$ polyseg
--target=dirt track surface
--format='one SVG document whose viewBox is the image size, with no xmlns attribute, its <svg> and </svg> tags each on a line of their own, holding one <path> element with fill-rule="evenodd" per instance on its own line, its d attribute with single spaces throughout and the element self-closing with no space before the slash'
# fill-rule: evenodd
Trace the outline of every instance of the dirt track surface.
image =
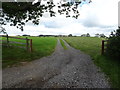
<svg viewBox="0 0 120 90">
<path fill-rule="evenodd" d="M 75 49 L 71 47 L 64 41 L 66 46 L 67 46 L 67 50 L 64 50 L 60 43 L 59 39 L 55 50 L 55 51 L 52 55 L 33 61 L 23 66 L 8 68 L 3 69 L 3 78 L 2 82 L 3 88 L 110 88 L 110 86 L 106 78 L 105 77 L 104 73 L 101 72 L 94 64 L 89 55 L 87 55 L 78 50 Z"/>
</svg>

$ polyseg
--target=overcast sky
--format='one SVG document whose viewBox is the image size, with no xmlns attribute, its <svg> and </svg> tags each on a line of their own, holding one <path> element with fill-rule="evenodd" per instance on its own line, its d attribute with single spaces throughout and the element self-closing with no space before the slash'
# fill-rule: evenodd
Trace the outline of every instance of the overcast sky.
<svg viewBox="0 0 120 90">
<path fill-rule="evenodd" d="M 8 34 L 11 35 L 20 35 L 27 34 L 35 36 L 38 35 L 42 34 L 49 35 L 49 34 L 56 35 L 67 35 L 69 34 L 78 35 L 78 36 L 82 34 L 91 33 L 89 34 L 93 36 L 97 33 L 103 33 L 108 36 L 110 33 L 112 31 L 116 29 L 117 29 L 118 25 L 118 1 L 120 1 L 120 0 L 92 0 L 92 3 L 88 4 L 85 2 L 79 6 L 80 15 L 78 19 L 71 18 L 67 18 L 64 16 L 56 15 L 56 17 L 52 17 L 52 18 L 46 13 L 40 20 L 40 24 L 38 25 L 33 25 L 33 24 L 29 22 L 24 28 L 24 31 L 20 31 L 22 30 L 15 28 L 17 27 L 13 27 L 6 25 L 8 26 L 4 26 L 7 31 Z"/>
</svg>

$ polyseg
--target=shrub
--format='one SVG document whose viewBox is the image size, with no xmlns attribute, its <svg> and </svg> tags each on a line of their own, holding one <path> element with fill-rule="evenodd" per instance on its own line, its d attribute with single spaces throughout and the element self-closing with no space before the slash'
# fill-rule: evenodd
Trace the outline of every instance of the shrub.
<svg viewBox="0 0 120 90">
<path fill-rule="evenodd" d="M 115 33 L 112 32 L 110 37 L 109 37 L 107 45 L 106 54 L 111 58 L 118 60 L 120 59 L 120 26 L 115 32 L 114 30 Z"/>
</svg>

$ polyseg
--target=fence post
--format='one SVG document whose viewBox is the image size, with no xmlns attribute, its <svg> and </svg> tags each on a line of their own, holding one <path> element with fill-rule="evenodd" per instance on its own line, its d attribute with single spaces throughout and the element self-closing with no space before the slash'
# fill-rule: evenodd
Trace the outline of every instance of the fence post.
<svg viewBox="0 0 120 90">
<path fill-rule="evenodd" d="M 29 44 L 27 36 L 26 38 L 26 46 L 27 52 L 29 49 Z"/>
<path fill-rule="evenodd" d="M 9 38 L 7 33 L 7 46 L 9 43 Z"/>
<path fill-rule="evenodd" d="M 8 34 L 6 35 L 7 39 L 7 46 L 9 46 L 9 38 Z"/>
<path fill-rule="evenodd" d="M 30 52 L 32 52 L 32 39 L 30 39 Z"/>
<path fill-rule="evenodd" d="M 104 52 L 104 40 L 102 40 L 102 49 L 101 53 L 103 56 Z"/>
</svg>

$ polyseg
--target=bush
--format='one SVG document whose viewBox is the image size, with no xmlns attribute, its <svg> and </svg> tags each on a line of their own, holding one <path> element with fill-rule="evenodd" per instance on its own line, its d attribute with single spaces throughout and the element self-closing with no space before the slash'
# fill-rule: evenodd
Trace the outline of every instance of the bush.
<svg viewBox="0 0 120 90">
<path fill-rule="evenodd" d="M 107 45 L 106 54 L 111 58 L 118 60 L 120 59 L 120 26 L 119 29 L 117 29 L 115 33 L 112 32 L 110 37 L 109 37 Z"/>
</svg>

